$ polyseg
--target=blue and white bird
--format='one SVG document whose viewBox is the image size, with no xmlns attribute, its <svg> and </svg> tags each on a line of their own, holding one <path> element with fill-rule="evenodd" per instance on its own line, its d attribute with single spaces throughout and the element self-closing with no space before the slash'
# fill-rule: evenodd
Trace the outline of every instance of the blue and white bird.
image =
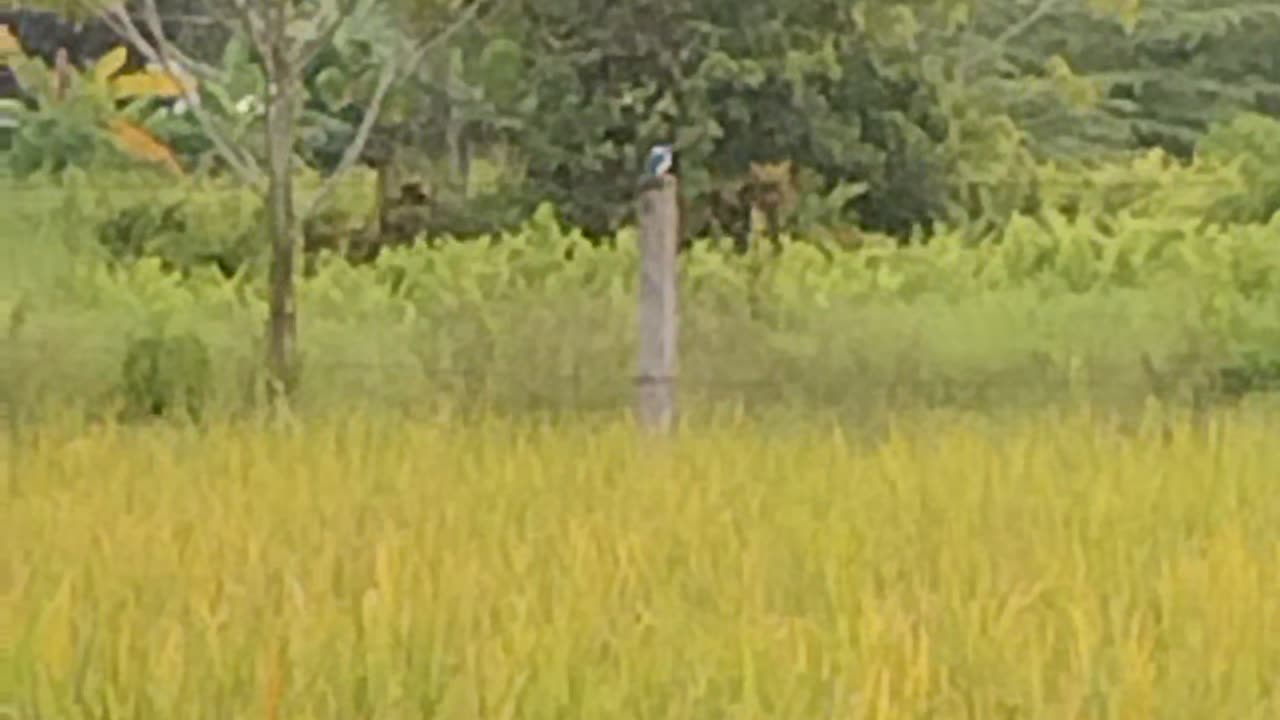
<svg viewBox="0 0 1280 720">
<path fill-rule="evenodd" d="M 661 144 L 653 147 L 650 152 L 646 164 L 646 171 L 648 175 L 654 178 L 663 176 L 671 171 L 674 161 L 674 151 L 672 145 L 668 144 Z"/>
</svg>

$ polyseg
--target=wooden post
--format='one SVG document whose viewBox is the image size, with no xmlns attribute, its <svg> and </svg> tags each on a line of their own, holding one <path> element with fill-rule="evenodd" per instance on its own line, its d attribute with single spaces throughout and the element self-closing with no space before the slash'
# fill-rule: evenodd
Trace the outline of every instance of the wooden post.
<svg viewBox="0 0 1280 720">
<path fill-rule="evenodd" d="M 678 180 L 672 174 L 646 180 L 642 188 L 639 209 L 641 254 L 639 296 L 639 332 L 637 416 L 642 426 L 649 431 L 666 432 L 672 428 L 676 414 L 677 334 L 677 252 L 679 239 Z"/>
</svg>

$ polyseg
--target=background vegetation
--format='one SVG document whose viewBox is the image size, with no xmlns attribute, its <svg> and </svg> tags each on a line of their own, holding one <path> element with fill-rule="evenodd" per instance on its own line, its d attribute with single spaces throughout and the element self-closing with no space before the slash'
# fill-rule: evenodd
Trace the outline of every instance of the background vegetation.
<svg viewBox="0 0 1280 720">
<path fill-rule="evenodd" d="M 1007 409 L 1082 400 L 1139 409 L 1150 394 L 1169 402 L 1206 402 L 1270 388 L 1277 349 L 1277 222 L 1238 222 L 1229 216 L 1254 203 L 1258 186 L 1232 152 L 1218 160 L 1209 153 L 1188 167 L 1155 153 L 1125 166 L 1071 174 L 1077 187 L 1059 192 L 1057 206 L 1013 219 L 1000 235 L 973 241 L 966 227 L 939 227 L 927 242 L 904 246 L 870 233 L 856 252 L 805 237 L 786 236 L 776 258 L 765 244 L 745 256 L 729 251 L 729 241 L 696 243 L 682 257 L 682 390 L 692 409 L 704 401 L 747 403 L 753 407 L 838 412 L 851 420 L 887 410 L 942 405 Z M 635 233 L 625 228 L 601 243 L 568 226 L 549 204 L 518 228 L 496 235 L 387 248 L 375 260 L 354 264 L 328 252 L 315 252 L 300 286 L 304 375 L 298 402 L 315 410 L 367 403 L 401 411 L 432 412 L 443 405 L 507 411 L 621 409 L 629 402 L 634 325 Z M 208 354 L 184 381 L 196 384 L 203 412 L 233 413 L 249 409 L 265 307 L 263 261 L 252 197 L 230 185 L 159 185 L 148 191 L 117 191 L 94 176 L 71 176 L 21 188 L 4 236 L 4 309 L 10 325 L 0 385 L 25 406 L 63 406 L 67 401 L 98 414 L 141 402 L 125 364 L 135 342 L 192 333 Z M 343 195 L 355 213 L 372 212 L 372 183 L 360 183 L 361 192 Z M 1225 127 L 1213 139 L 1225 145 L 1251 131 Z M 1046 177 L 1067 178 L 1066 172 L 1046 168 Z"/>
<path fill-rule="evenodd" d="M 630 212 L 638 163 L 650 143 L 673 138 L 680 152 L 690 246 L 684 257 L 683 391 L 690 397 L 865 415 L 895 405 L 1019 406 L 1081 397 L 1139 405 L 1148 395 L 1194 399 L 1266 386 L 1276 345 L 1274 221 L 1280 201 L 1275 45 L 1280 19 L 1269 7 L 1193 0 L 790 3 L 572 3 L 508 0 L 426 55 L 389 97 L 363 166 L 306 225 L 306 264 L 300 297 L 305 405 L 343 406 L 356 400 L 406 409 L 461 402 L 493 409 L 618 408 L 629 394 L 634 259 Z M 1 384 L 24 408 L 73 401 L 98 413 L 165 405 L 184 392 L 206 412 L 241 408 L 255 388 L 268 257 L 261 198 L 225 173 L 190 111 L 144 97 L 121 111 L 170 145 L 187 170 L 183 180 L 137 164 L 102 132 L 102 97 L 95 104 L 55 105 L 7 134 L 0 304 L 11 319 Z M 423 25 L 391 23 L 394 8 L 373 3 L 344 20 L 307 68 L 299 195 L 313 194 L 357 126 L 378 71 L 376 48 Z M 263 76 L 251 46 L 233 32 L 193 33 L 199 8 L 162 4 L 169 30 L 192 56 L 224 70 L 223 80 L 201 82 L 202 103 L 232 119 L 236 142 L 260 143 Z M 767 189 L 786 237 L 783 255 L 771 257 L 755 223 Z M 155 338 L 188 333 L 192 367 L 165 381 L 168 347 Z M 17 27 L 27 54 L 51 53 L 36 27 Z"/>
<path fill-rule="evenodd" d="M 298 287 L 302 371 L 293 423 L 257 423 L 272 259 L 264 194 L 229 163 L 270 156 L 262 108 L 267 76 L 254 44 L 192 0 L 162 0 L 165 29 L 184 52 L 217 71 L 199 81 L 200 109 L 220 119 L 220 140 L 133 58 L 120 75 L 88 61 L 73 77 L 48 70 L 61 40 L 46 16 L 20 22 L 3 59 L 22 68 L 25 98 L 0 107 L 0 186 L 0 557 L 0 717 L 602 717 L 1277 717 L 1277 467 L 1273 392 L 1280 365 L 1280 11 L 1249 0 L 632 0 L 508 0 L 480 5 L 357 0 L 304 64 L 292 179 L 300 207 L 337 190 L 302 223 Z M 664 139 L 678 145 L 688 241 L 681 258 L 681 403 L 688 431 L 663 444 L 642 443 L 616 415 L 631 403 L 637 266 L 631 202 L 644 151 Z M 393 84 L 355 171 L 338 171 L 391 62 L 457 17 L 468 18 Z M 314 21 L 343 3 L 293 2 Z M 301 38 L 324 24 L 288 23 Z"/>
</svg>

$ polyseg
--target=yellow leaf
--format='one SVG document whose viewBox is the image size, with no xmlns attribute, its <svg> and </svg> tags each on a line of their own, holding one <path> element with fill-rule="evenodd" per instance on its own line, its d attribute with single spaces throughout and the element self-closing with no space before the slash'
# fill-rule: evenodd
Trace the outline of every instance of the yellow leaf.
<svg viewBox="0 0 1280 720">
<path fill-rule="evenodd" d="M 101 57 L 94 66 L 93 73 L 95 84 L 102 85 L 123 68 L 127 60 L 128 54 L 127 48 L 118 46 Z"/>
<path fill-rule="evenodd" d="M 123 118 L 115 118 L 109 122 L 110 129 L 114 136 L 128 152 L 140 159 L 161 164 L 180 177 L 183 172 L 172 150 L 162 141 L 157 138 L 144 128 Z"/>
<path fill-rule="evenodd" d="M 160 97 L 181 97 L 184 92 L 184 85 L 188 89 L 194 89 L 191 83 L 185 83 L 169 73 L 153 70 L 144 71 L 117 76 L 111 82 L 113 93 L 120 98 L 137 96 Z"/>
<path fill-rule="evenodd" d="M 21 46 L 17 38 L 10 29 L 8 25 L 0 24 L 0 60 L 10 56 L 22 54 Z"/>
</svg>

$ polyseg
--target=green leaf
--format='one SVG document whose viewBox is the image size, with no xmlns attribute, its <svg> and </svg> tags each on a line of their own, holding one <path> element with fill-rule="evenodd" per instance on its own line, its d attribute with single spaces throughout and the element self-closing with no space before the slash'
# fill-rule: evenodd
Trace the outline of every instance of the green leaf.
<svg viewBox="0 0 1280 720">
<path fill-rule="evenodd" d="M 520 95 L 523 81 L 522 73 L 524 57 L 520 46 L 510 39 L 499 38 L 490 42 L 483 50 L 479 62 L 479 81 L 485 88 L 490 98 L 500 105 L 508 105 L 516 101 Z"/>
<path fill-rule="evenodd" d="M 320 71 L 315 78 L 316 87 L 321 100 L 327 105 L 335 109 L 342 107 L 349 103 L 351 99 L 350 94 L 351 78 L 340 68 L 333 65 Z"/>
</svg>

